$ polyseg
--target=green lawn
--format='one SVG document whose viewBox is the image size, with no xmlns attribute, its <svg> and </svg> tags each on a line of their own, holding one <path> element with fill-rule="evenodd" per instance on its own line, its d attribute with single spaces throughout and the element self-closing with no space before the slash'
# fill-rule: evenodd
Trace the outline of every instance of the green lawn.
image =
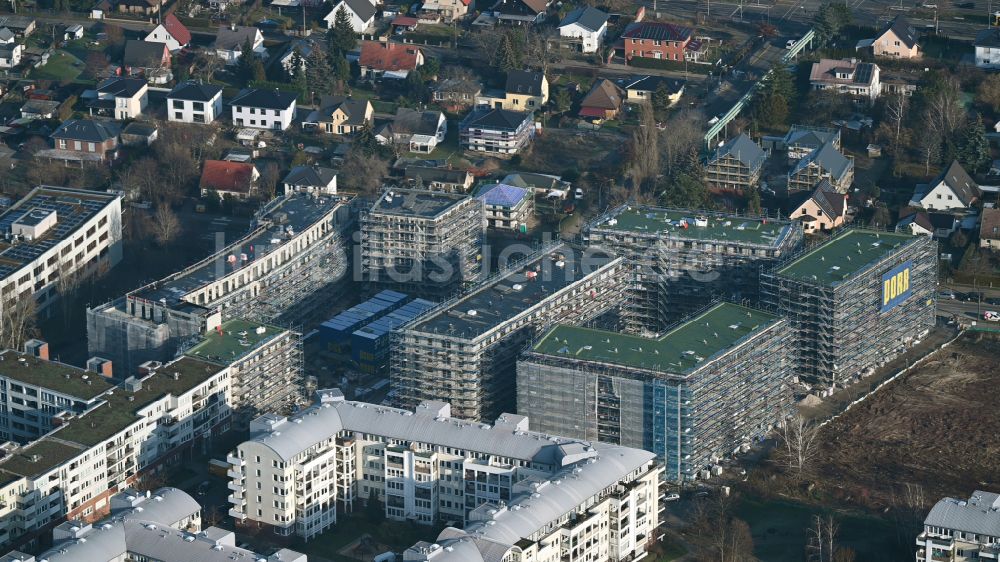
<svg viewBox="0 0 1000 562">
<path fill-rule="evenodd" d="M 75 80 L 82 72 L 84 68 L 84 63 L 74 56 L 64 51 L 55 51 L 45 65 L 32 71 L 30 77 L 34 79 L 49 80 L 66 82 Z"/>
</svg>

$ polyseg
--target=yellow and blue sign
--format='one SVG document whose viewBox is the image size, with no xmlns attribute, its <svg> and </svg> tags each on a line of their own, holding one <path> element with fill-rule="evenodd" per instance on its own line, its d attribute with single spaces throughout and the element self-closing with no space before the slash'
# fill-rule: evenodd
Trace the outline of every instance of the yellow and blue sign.
<svg viewBox="0 0 1000 562">
<path fill-rule="evenodd" d="M 885 312 L 890 310 L 907 299 L 911 293 L 910 274 L 911 276 L 912 261 L 906 261 L 882 275 L 882 289 L 881 312 Z"/>
</svg>

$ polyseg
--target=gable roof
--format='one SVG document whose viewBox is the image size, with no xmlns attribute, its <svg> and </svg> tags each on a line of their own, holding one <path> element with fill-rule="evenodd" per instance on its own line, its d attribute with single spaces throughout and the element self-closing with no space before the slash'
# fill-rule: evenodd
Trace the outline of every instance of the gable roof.
<svg viewBox="0 0 1000 562">
<path fill-rule="evenodd" d="M 624 89 L 628 90 L 645 91 L 653 92 L 663 86 L 672 94 L 679 92 L 684 88 L 686 81 L 682 79 L 660 76 L 642 75 L 628 78 L 622 82 Z"/>
<path fill-rule="evenodd" d="M 146 81 L 141 79 L 113 77 L 106 80 L 98 87 L 97 92 L 105 94 L 110 94 L 116 97 L 121 97 L 132 98 L 145 88 L 147 85 Z"/>
<path fill-rule="evenodd" d="M 954 160 L 949 167 L 936 177 L 931 183 L 929 187 L 931 190 L 936 186 L 943 183 L 953 191 L 963 205 L 968 206 L 981 194 L 978 186 L 975 182 L 958 162 Z"/>
<path fill-rule="evenodd" d="M 284 184 L 295 186 L 318 187 L 324 187 L 330 184 L 336 176 L 336 172 L 332 169 L 318 166 L 297 166 L 290 171 L 283 181 Z"/>
<path fill-rule="evenodd" d="M 490 8 L 494 11 L 504 14 L 510 14 L 514 15 L 526 13 L 535 15 L 540 14 L 545 11 L 548 5 L 547 0 L 499 0 Z"/>
<path fill-rule="evenodd" d="M 243 106 L 268 109 L 285 110 L 290 109 L 296 101 L 296 94 L 277 90 L 267 89 L 248 89 L 242 91 L 234 98 L 230 101 L 230 105 L 237 106 Z"/>
<path fill-rule="evenodd" d="M 754 170 L 761 165 L 766 158 L 766 154 L 762 148 L 748 136 L 744 132 L 728 141 L 720 147 L 712 161 L 720 159 L 727 156 L 733 156 L 743 164 Z"/>
<path fill-rule="evenodd" d="M 185 45 L 190 43 L 192 39 L 191 33 L 179 20 L 173 13 L 169 13 L 163 20 L 162 24 L 167 32 L 181 45 Z"/>
<path fill-rule="evenodd" d="M 990 48 L 1000 47 L 1000 28 L 992 27 L 978 32 L 975 37 L 974 46 L 979 47 L 992 47 Z"/>
<path fill-rule="evenodd" d="M 917 37 L 915 29 L 911 26 L 907 19 L 902 15 L 897 15 L 881 33 L 880 37 L 891 31 L 892 33 L 910 49 L 917 45 Z"/>
<path fill-rule="evenodd" d="M 830 173 L 832 178 L 838 182 L 852 167 L 851 161 L 837 150 L 831 141 L 821 147 L 800 160 L 792 172 L 792 175 L 796 174 L 805 168 L 811 163 L 814 163 L 823 170 Z"/>
<path fill-rule="evenodd" d="M 569 25 L 576 24 L 585 29 L 595 32 L 601 29 L 608 21 L 609 15 L 601 10 L 587 6 L 589 7 L 581 7 L 574 10 L 567 14 L 559 24 L 559 27 L 564 27 Z"/>
<path fill-rule="evenodd" d="M 209 102 L 222 91 L 222 87 L 216 85 L 191 82 L 185 82 L 178 85 L 168 93 L 167 98 L 191 101 Z"/>
<path fill-rule="evenodd" d="M 837 192 L 828 179 L 823 179 L 811 195 L 811 199 L 816 202 L 817 206 L 828 216 L 832 218 L 838 218 L 844 215 L 846 211 L 846 204 L 847 196 Z"/>
<path fill-rule="evenodd" d="M 138 40 L 127 40 L 125 46 L 123 58 L 123 63 L 125 66 L 142 68 L 157 68 L 162 67 L 165 50 L 169 57 L 169 51 L 165 43 L 159 42 L 153 42 Z"/>
<path fill-rule="evenodd" d="M 912 228 L 909 228 L 911 224 L 914 224 L 926 232 L 933 233 L 935 229 L 926 212 L 920 211 L 918 212 L 914 212 L 901 219 L 897 225 L 896 230 L 897 232 L 904 229 L 912 231 Z"/>
<path fill-rule="evenodd" d="M 8 42 L 15 40 L 15 35 L 9 28 L 5 27 L 0 27 L 0 41 Z"/>
<path fill-rule="evenodd" d="M 622 104 L 622 99 L 621 90 L 613 83 L 607 79 L 600 79 L 594 85 L 590 91 L 581 102 L 581 110 L 585 108 L 592 108 L 606 110 L 619 110 Z"/>
<path fill-rule="evenodd" d="M 621 37 L 631 39 L 645 39 L 675 41 L 686 41 L 691 37 L 693 29 L 668 23 L 656 22 L 641 22 L 632 24 L 628 27 Z"/>
<path fill-rule="evenodd" d="M 360 19 L 364 22 L 368 22 L 376 15 L 377 7 L 367 0 L 342 0 L 334 6 L 334 9 L 331 13 L 335 14 L 342 4 L 343 4 Z"/>
<path fill-rule="evenodd" d="M 807 148 L 820 148 L 825 144 L 831 142 L 839 142 L 840 131 L 836 129 L 828 129 L 796 125 L 792 125 L 783 140 L 785 145 L 792 145 Z"/>
<path fill-rule="evenodd" d="M 487 205 L 492 206 L 498 206 L 508 208 L 512 208 L 518 205 L 521 201 L 530 196 L 530 191 L 524 188 L 498 183 L 485 188 L 477 197 Z"/>
<path fill-rule="evenodd" d="M 62 123 L 51 135 L 52 138 L 61 139 L 103 143 L 107 140 L 117 137 L 118 131 L 117 126 L 111 123 L 86 119 L 72 119 Z"/>
<path fill-rule="evenodd" d="M 822 59 L 812 65 L 810 72 L 810 82 L 823 82 L 843 84 L 847 83 L 871 85 L 877 65 L 870 63 L 858 62 L 852 59 Z M 839 78 L 835 75 L 839 72 L 852 74 L 850 78 Z"/>
<path fill-rule="evenodd" d="M 232 27 L 220 26 L 217 33 L 215 44 L 215 49 L 234 51 L 241 50 L 243 44 L 249 39 L 252 43 L 256 43 L 257 34 L 261 32 L 255 27 L 241 26 Z"/>
<path fill-rule="evenodd" d="M 534 96 L 541 96 L 544 77 L 543 73 L 539 72 L 516 70 L 512 70 L 507 73 L 506 85 L 505 88 L 507 93 L 526 94 Z"/>
<path fill-rule="evenodd" d="M 445 183 L 464 184 L 469 181 L 471 174 L 468 170 L 444 168 L 438 168 L 423 166 L 406 166 L 404 173 L 404 179 L 416 179 L 418 176 L 426 182 L 436 182 Z"/>
<path fill-rule="evenodd" d="M 982 212 L 980 230 L 980 239 L 985 240 L 1000 240 L 1000 209 L 992 208 L 984 208 Z"/>
<path fill-rule="evenodd" d="M 398 108 L 391 125 L 392 132 L 396 134 L 410 134 L 427 135 L 434 136 L 437 132 L 439 123 L 443 114 L 439 111 L 427 110 L 429 111 L 419 111 L 406 108 Z"/>
<path fill-rule="evenodd" d="M 320 109 L 310 114 L 308 121 L 313 122 L 318 122 L 322 119 L 331 119 L 334 112 L 341 110 L 347 117 L 343 124 L 350 125 L 361 125 L 365 123 L 368 106 L 371 104 L 367 99 L 357 99 L 347 98 L 343 96 L 329 96 L 323 95 L 320 101 Z"/>
<path fill-rule="evenodd" d="M 249 193 L 253 176 L 254 165 L 249 163 L 216 160 L 205 160 L 199 185 L 203 189 L 213 189 L 217 191 L 240 193 Z"/>
<path fill-rule="evenodd" d="M 435 86 L 433 90 L 439 92 L 454 92 L 474 94 L 478 94 L 482 89 L 481 84 L 475 80 L 460 78 L 450 78 L 440 82 Z"/>
<path fill-rule="evenodd" d="M 471 112 L 462 123 L 462 127 L 469 127 L 473 126 L 488 129 L 493 129 L 516 130 L 524 121 L 530 117 L 529 113 L 520 112 L 502 109 L 476 109 Z"/>
<path fill-rule="evenodd" d="M 415 70 L 418 65 L 418 57 L 419 49 L 405 44 L 392 42 L 384 43 L 373 41 L 364 41 L 362 45 L 359 60 L 360 66 L 384 71 Z"/>
</svg>

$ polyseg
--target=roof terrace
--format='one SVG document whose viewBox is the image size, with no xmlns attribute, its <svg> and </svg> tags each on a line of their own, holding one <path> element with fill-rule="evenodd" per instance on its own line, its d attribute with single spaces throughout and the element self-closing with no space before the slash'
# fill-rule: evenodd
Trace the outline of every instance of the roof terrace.
<svg viewBox="0 0 1000 562">
<path fill-rule="evenodd" d="M 736 243 L 777 247 L 785 240 L 792 227 L 789 221 L 755 217 L 744 217 L 699 211 L 625 206 L 603 216 L 589 227 L 593 230 L 629 231 L 638 234 L 665 236 L 682 239 L 710 241 L 729 241 Z"/>
</svg>

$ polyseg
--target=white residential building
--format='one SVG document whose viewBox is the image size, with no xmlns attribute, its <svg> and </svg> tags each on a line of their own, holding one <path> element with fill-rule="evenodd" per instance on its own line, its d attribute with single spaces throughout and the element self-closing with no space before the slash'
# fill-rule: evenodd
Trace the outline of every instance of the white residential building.
<svg viewBox="0 0 1000 562">
<path fill-rule="evenodd" d="M 643 557 L 658 525 L 659 478 L 662 471 L 648 451 L 529 432 L 527 417 L 505 413 L 492 425 L 454 419 L 446 402 L 424 402 L 411 411 L 345 400 L 340 390 L 319 390 L 316 404 L 291 418 L 263 416 L 251 425 L 253 436 L 228 457 L 233 518 L 269 526 L 278 534 L 311 538 L 335 524 L 340 513 L 357 509 L 369 497 L 383 502 L 387 518 L 429 524 L 440 521 L 461 521 L 465 530 L 448 527 L 433 542 L 420 542 L 406 552 L 405 560 L 473 562 L 488 560 L 548 561 L 553 560 L 631 560 Z"/>
<path fill-rule="evenodd" d="M 20 63 L 23 56 L 24 46 L 23 44 L 13 43 L 8 44 L 0 44 L 0 69 L 8 69 L 16 67 Z"/>
<path fill-rule="evenodd" d="M 967 210 L 981 195 L 978 185 L 956 160 L 928 184 L 918 184 L 908 205 L 918 207 L 931 211 Z"/>
<path fill-rule="evenodd" d="M 113 77 L 100 84 L 97 90 L 98 98 L 91 105 L 91 115 L 96 111 L 106 113 L 118 120 L 134 119 L 140 116 L 148 105 L 148 85 L 146 80 L 142 79 Z"/>
<path fill-rule="evenodd" d="M 559 24 L 559 33 L 561 37 L 575 39 L 579 41 L 579 50 L 584 53 L 590 53 L 597 52 L 602 43 L 607 31 L 608 14 L 592 7 L 580 7 L 570 12 Z"/>
<path fill-rule="evenodd" d="M 223 107 L 222 96 L 222 87 L 214 85 L 189 82 L 177 85 L 167 96 L 167 116 L 169 121 L 188 123 L 211 123 L 222 114 Z"/>
<path fill-rule="evenodd" d="M 233 122 L 236 126 L 261 129 L 284 130 L 290 126 L 295 115 L 296 103 L 296 94 L 266 89 L 251 89 L 242 92 L 230 101 Z"/>
<path fill-rule="evenodd" d="M 122 258 L 122 212 L 120 195 L 61 187 L 39 186 L 0 215 L 0 225 L 7 243 L 0 245 L 0 309 L 14 305 L 18 300 L 34 296 L 38 312 L 46 315 L 49 306 L 58 296 L 58 285 L 61 278 L 97 273 L 116 265 Z"/>
<path fill-rule="evenodd" d="M 227 65 L 235 65 L 243 54 L 243 46 L 249 41 L 252 48 L 253 54 L 263 59 L 267 59 L 268 53 L 263 44 L 264 40 L 262 32 L 255 27 L 249 27 L 232 25 L 228 27 L 219 27 L 214 47 L 216 56 L 223 59 Z"/>
<path fill-rule="evenodd" d="M 810 73 L 810 84 L 813 90 L 828 90 L 854 97 L 855 101 L 871 104 L 877 99 L 881 92 L 880 69 L 877 64 L 860 62 L 855 59 L 822 59 L 812 65 Z"/>
<path fill-rule="evenodd" d="M 917 550 L 915 562 L 961 562 L 986 559 L 993 560 L 1000 558 L 1000 494 L 976 490 L 968 500 L 947 497 L 937 502 L 925 519 L 923 532 L 916 539 Z"/>
<path fill-rule="evenodd" d="M 328 28 L 332 29 L 335 25 L 337 12 L 343 9 L 348 16 L 352 27 L 356 33 L 364 33 L 373 27 L 377 10 L 375 5 L 368 0 L 340 0 L 334 4 L 332 10 L 323 18 Z"/>
<path fill-rule="evenodd" d="M 145 42 L 157 42 L 166 44 L 167 48 L 172 52 L 178 51 L 190 43 L 192 38 L 189 31 L 177 18 L 173 13 L 169 13 L 145 38 Z"/>
<path fill-rule="evenodd" d="M 995 69 L 1000 68 L 1000 28 L 992 27 L 978 32 L 974 41 L 975 57 L 975 65 L 980 68 L 989 69 Z"/>
</svg>

